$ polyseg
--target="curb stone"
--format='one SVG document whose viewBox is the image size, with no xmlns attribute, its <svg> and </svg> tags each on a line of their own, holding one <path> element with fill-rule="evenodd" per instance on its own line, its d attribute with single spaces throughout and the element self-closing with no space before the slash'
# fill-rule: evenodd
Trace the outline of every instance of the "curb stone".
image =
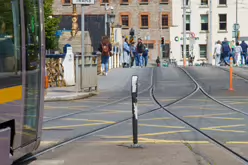
<svg viewBox="0 0 248 165">
<path fill-rule="evenodd" d="M 44 101 L 44 102 L 48 102 L 61 101 L 69 101 L 73 100 L 84 99 L 94 96 L 98 94 L 98 92 L 91 92 L 89 93 L 79 93 L 74 95 L 62 96 L 45 96 Z"/>
</svg>

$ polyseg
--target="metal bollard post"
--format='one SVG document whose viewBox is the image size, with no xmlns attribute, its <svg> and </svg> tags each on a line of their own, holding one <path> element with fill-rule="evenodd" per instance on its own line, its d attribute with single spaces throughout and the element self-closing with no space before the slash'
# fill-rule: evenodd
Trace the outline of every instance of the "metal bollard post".
<svg viewBox="0 0 248 165">
<path fill-rule="evenodd" d="M 138 90 L 138 76 L 132 76 L 132 80 L 131 84 L 132 82 L 131 90 L 132 94 L 131 92 L 132 100 L 132 118 L 133 134 L 133 143 L 132 148 L 140 148 L 140 146 L 138 144 L 138 109 L 137 104 L 138 100 L 137 102 Z"/>
<path fill-rule="evenodd" d="M 233 59 L 231 56 L 230 61 L 230 85 L 229 90 L 231 91 L 235 90 L 233 88 Z"/>
</svg>

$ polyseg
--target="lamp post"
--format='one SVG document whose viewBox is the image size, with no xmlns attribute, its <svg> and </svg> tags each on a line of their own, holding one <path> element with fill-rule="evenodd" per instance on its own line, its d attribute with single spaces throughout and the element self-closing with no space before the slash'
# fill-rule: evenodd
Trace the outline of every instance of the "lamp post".
<svg viewBox="0 0 248 165">
<path fill-rule="evenodd" d="M 109 20 L 111 24 L 111 44 L 114 44 L 114 30 L 113 27 L 114 29 L 115 15 L 113 11 L 113 7 L 111 7 L 111 14 L 109 16 Z"/>
</svg>

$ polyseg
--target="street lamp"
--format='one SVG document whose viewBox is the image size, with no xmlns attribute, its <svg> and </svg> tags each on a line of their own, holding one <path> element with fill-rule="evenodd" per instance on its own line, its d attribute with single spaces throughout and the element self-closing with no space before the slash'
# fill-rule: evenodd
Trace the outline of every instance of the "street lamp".
<svg viewBox="0 0 248 165">
<path fill-rule="evenodd" d="M 111 24 L 111 44 L 115 43 L 114 42 L 114 29 L 113 31 L 115 19 L 115 15 L 113 11 L 113 7 L 111 7 L 111 14 L 109 16 L 109 21 Z"/>
</svg>

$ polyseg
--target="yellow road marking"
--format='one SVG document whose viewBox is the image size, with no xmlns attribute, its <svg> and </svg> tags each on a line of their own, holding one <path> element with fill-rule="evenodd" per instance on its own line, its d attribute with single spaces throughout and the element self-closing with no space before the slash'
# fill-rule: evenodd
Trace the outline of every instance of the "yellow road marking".
<svg viewBox="0 0 248 165">
<path fill-rule="evenodd" d="M 228 104 L 234 105 L 241 104 L 248 104 L 248 102 L 229 102 Z"/>
<path fill-rule="evenodd" d="M 139 119 L 139 121 L 147 121 L 160 120 L 168 120 L 172 118 L 165 117 L 163 118 L 157 118 L 143 119 Z"/>
<path fill-rule="evenodd" d="M 111 124 L 116 123 L 112 121 L 98 120 L 93 120 L 85 119 L 71 118 L 66 118 L 61 120 L 69 120 L 78 121 L 82 121 L 95 122 L 104 123 Z"/>
<path fill-rule="evenodd" d="M 11 102 L 13 102 L 17 100 L 21 100 L 22 98 L 22 86 L 15 86 L 13 87 L 12 87 L 0 89 L 0 104 L 5 104 Z"/>
<path fill-rule="evenodd" d="M 227 144 L 248 144 L 248 141 L 229 141 L 227 142 L 225 143 Z"/>
<path fill-rule="evenodd" d="M 219 116 L 224 115 L 228 115 L 235 114 L 237 113 L 222 113 L 218 114 L 213 114 L 199 115 L 194 115 L 186 116 L 182 116 L 185 118 L 195 118 L 208 117 Z"/>
<path fill-rule="evenodd" d="M 59 126 L 48 127 L 44 127 L 43 130 L 47 130 L 60 129 L 66 129 L 78 127 L 91 126 L 99 125 L 108 124 L 106 123 L 90 123 L 92 124 L 87 124 L 73 125 Z M 111 124 L 113 123 L 108 123 Z"/>
<path fill-rule="evenodd" d="M 246 133 L 246 131 L 232 130 L 216 129 L 210 128 L 202 128 L 201 130 L 213 131 L 222 132 L 227 132 L 240 133 Z"/>
<path fill-rule="evenodd" d="M 48 109 L 72 109 L 85 108 L 89 108 L 89 106 L 66 106 L 68 107 L 62 106 L 46 106 L 43 108 Z"/>
<path fill-rule="evenodd" d="M 244 120 L 244 118 L 232 118 L 218 117 L 201 117 L 203 118 L 216 119 L 229 120 Z"/>
<path fill-rule="evenodd" d="M 139 124 L 139 126 L 145 126 L 152 127 L 165 128 L 184 128 L 186 127 L 178 126 L 172 126 L 158 125 L 144 124 Z"/>
<path fill-rule="evenodd" d="M 139 140 L 139 143 L 149 143 L 164 144 L 181 144 L 179 143 L 183 144 L 181 143 L 197 144 L 209 144 L 209 142 L 207 141 L 189 141 L 173 140 Z M 104 144 L 112 143 L 116 143 L 118 144 L 123 143 L 121 144 L 126 143 L 132 143 L 132 140 L 128 140 L 124 141 L 98 141 L 93 143 L 106 143 Z"/>
<path fill-rule="evenodd" d="M 112 114 L 125 113 L 130 113 L 132 112 L 124 111 L 104 111 L 102 112 L 88 113 L 79 114 L 81 115 L 79 116 L 84 115 L 95 115 L 108 114 Z"/>
<path fill-rule="evenodd" d="M 158 101 L 164 102 L 169 101 L 173 101 L 177 99 L 163 99 Z"/>
<path fill-rule="evenodd" d="M 108 103 L 106 99 L 106 101 L 102 101 L 98 100 L 100 101 L 92 100 L 85 99 L 83 100 L 75 100 L 72 102 L 78 102 L 85 103 L 89 102 L 90 104 L 91 102 L 98 103 Z"/>
<path fill-rule="evenodd" d="M 139 134 L 139 137 L 146 136 L 153 136 L 162 135 L 171 134 L 182 133 L 187 132 L 191 132 L 191 130 L 180 130 L 178 131 L 169 131 L 165 132 L 151 133 L 143 134 Z M 101 136 L 102 138 L 109 139 L 113 138 L 120 139 L 132 138 L 132 135 L 127 135 L 123 136 Z"/>
<path fill-rule="evenodd" d="M 204 144 L 202 143 L 206 144 L 210 142 L 206 141 L 191 141 L 177 140 L 170 140 L 158 139 L 144 138 L 140 138 L 140 140 L 149 141 L 159 142 L 174 143 L 197 143 L 200 144 L 198 143 Z"/>
<path fill-rule="evenodd" d="M 210 127 L 200 128 L 203 129 L 212 129 L 225 128 L 231 128 L 238 127 L 247 126 L 244 124 L 240 124 L 238 125 L 232 125 L 220 126 L 216 126 Z"/>
</svg>

